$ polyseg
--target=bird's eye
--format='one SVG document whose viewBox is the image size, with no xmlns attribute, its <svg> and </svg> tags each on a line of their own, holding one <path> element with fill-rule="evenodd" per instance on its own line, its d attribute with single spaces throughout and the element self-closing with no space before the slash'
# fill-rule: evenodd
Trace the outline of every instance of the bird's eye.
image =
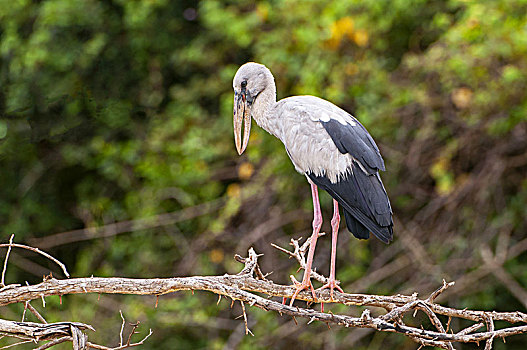
<svg viewBox="0 0 527 350">
<path fill-rule="evenodd" d="M 245 81 L 242 81 L 241 86 L 241 88 L 246 88 L 247 84 L 247 81 L 243 80 Z"/>
</svg>

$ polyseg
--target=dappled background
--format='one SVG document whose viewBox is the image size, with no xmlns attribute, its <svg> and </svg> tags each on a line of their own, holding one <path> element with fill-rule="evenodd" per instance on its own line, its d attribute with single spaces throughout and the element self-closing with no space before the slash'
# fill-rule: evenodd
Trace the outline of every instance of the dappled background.
<svg viewBox="0 0 527 350">
<path fill-rule="evenodd" d="M 1 0 L 0 9 L 0 239 L 5 242 L 13 232 L 16 240 L 45 249 L 64 262 L 74 277 L 91 276 L 162 277 L 239 272 L 240 266 L 232 258 L 235 253 L 245 255 L 250 245 L 263 254 L 262 267 L 276 283 L 290 284 L 288 276 L 296 271 L 296 263 L 270 246 L 272 242 L 286 246 L 291 237 L 307 237 L 311 232 L 311 197 L 306 179 L 295 172 L 279 140 L 254 127 L 247 152 L 239 158 L 234 147 L 232 128 L 232 78 L 239 65 L 251 60 L 266 64 L 276 76 L 278 98 L 301 93 L 324 97 L 355 115 L 371 132 L 383 154 L 387 170 L 382 176 L 394 210 L 395 241 L 387 246 L 376 240 L 358 241 L 342 230 L 337 259 L 337 275 L 345 291 L 382 294 L 419 292 L 422 297 L 439 286 L 443 278 L 457 282 L 439 301 L 460 308 L 524 312 L 527 305 L 527 220 L 527 2 L 518 0 L 474 1 L 453 0 L 331 1 L 325 2 L 271 1 L 207 2 L 177 1 L 80 0 L 16 1 Z M 252 308 L 247 312 L 254 337 L 245 336 L 239 304 L 230 309 L 230 302 L 204 292 L 182 292 L 160 298 L 157 310 L 155 297 L 88 295 L 47 298 L 46 308 L 33 303 L 51 321 L 81 321 L 94 325 L 98 332 L 89 334 L 90 341 L 115 346 L 119 343 L 120 309 L 129 322 L 141 321 L 142 335 L 152 328 L 154 333 L 143 348 L 212 349 L 316 348 L 333 349 L 414 349 L 417 345 L 403 336 L 300 322 Z M 51 271 L 55 277 L 64 277 L 55 265 L 28 252 L 14 250 L 5 276 L 8 283 L 37 283 Z M 315 264 L 319 272 L 328 273 L 330 245 L 327 235 L 318 242 Z M 525 349 L 526 336 L 517 336 L 495 344 L 496 349 Z M 323 193 L 324 230 L 330 230 L 331 199 Z M 20 319 L 22 305 L 1 309 L 2 319 Z M 331 311 L 359 315 L 362 309 L 327 305 Z"/>
</svg>

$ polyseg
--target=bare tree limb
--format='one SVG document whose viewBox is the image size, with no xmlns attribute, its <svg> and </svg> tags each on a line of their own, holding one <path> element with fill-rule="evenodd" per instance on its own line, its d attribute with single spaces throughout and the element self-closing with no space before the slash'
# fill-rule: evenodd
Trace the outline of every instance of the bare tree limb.
<svg viewBox="0 0 527 350">
<path fill-rule="evenodd" d="M 31 239 L 29 243 L 44 248 L 49 248 L 75 242 L 89 240 L 97 238 L 114 236 L 122 233 L 145 229 L 171 225 L 175 223 L 201 216 L 219 209 L 224 202 L 224 198 L 219 199 L 183 209 L 179 211 L 161 214 L 145 218 L 124 221 L 113 223 L 98 227 L 91 227 L 70 231 L 55 234 L 41 238 L 37 238 Z"/>
<path fill-rule="evenodd" d="M 386 313 L 374 318 L 368 308 L 358 317 L 320 312 L 315 310 L 286 305 L 271 299 L 271 297 L 290 298 L 295 291 L 295 287 L 279 285 L 265 278 L 258 264 L 259 255 L 251 248 L 246 259 L 236 255 L 236 260 L 244 264 L 242 271 L 235 275 L 179 277 L 162 279 L 100 278 L 96 277 L 59 280 L 50 276 L 45 278 L 43 282 L 35 285 L 12 285 L 0 289 L 0 306 L 24 302 L 31 311 L 38 314 L 29 304 L 29 300 L 40 299 L 45 303 L 45 298 L 58 295 L 96 293 L 146 295 L 159 295 L 187 290 L 198 290 L 207 291 L 236 300 L 241 303 L 246 334 L 252 334 L 248 327 L 246 304 L 284 315 L 308 320 L 308 324 L 317 321 L 347 327 L 368 328 L 373 330 L 403 334 L 423 346 L 433 346 L 453 350 L 455 342 L 485 342 L 487 350 L 491 350 L 493 340 L 497 337 L 503 338 L 511 335 L 527 333 L 527 314 L 519 312 L 494 312 L 450 308 L 435 303 L 436 298 L 455 283 L 443 281 L 443 285 L 425 299 L 418 298 L 417 294 L 385 296 L 379 295 L 340 293 L 336 290 L 332 299 L 328 290 L 318 291 L 316 302 L 335 303 L 375 307 L 386 309 Z M 81 330 L 94 330 L 91 326 L 82 323 L 64 322 L 49 324 L 0 320 L 0 333 L 17 338 L 35 341 L 49 340 L 50 342 L 41 346 L 42 350 L 66 341 L 72 342 L 74 349 L 88 349 L 117 350 L 142 344 L 150 336 L 151 332 L 138 343 L 131 343 L 131 339 L 139 323 L 132 324 L 132 329 L 126 343 L 123 338 L 124 318 L 121 313 L 122 321 L 119 346 L 114 349 L 88 342 L 86 334 Z M 414 325 L 405 320 L 405 315 L 411 312 L 423 311 L 435 329 L 427 329 L 421 324 Z M 299 244 L 297 240 L 292 240 L 293 252 L 279 248 L 297 260 L 301 266 L 308 246 Z M 457 331 L 450 328 L 452 318 L 461 318 L 477 322 L 476 324 Z M 515 327 L 495 328 L 495 321 L 520 322 L 524 324 Z M 298 294 L 297 299 L 315 303 L 310 292 L 303 291 Z M 449 316 L 446 329 L 437 315 Z M 486 324 L 487 331 L 473 333 Z M 9 246 L 19 246 L 10 242 Z M 321 280 L 325 282 L 325 277 L 321 275 Z M 46 322 L 42 316 L 41 321 Z"/>
<path fill-rule="evenodd" d="M 21 286 L 0 291 L 0 306 L 57 295 L 94 293 L 101 294 L 159 295 L 186 290 L 203 290 L 229 297 L 226 287 L 236 288 L 244 291 L 257 292 L 271 296 L 284 297 L 290 298 L 294 292 L 294 287 L 276 284 L 268 280 L 259 280 L 247 275 L 225 275 L 221 276 L 204 276 L 180 277 L 161 279 L 139 279 L 110 277 L 106 278 L 99 277 L 79 278 L 60 280 L 53 278 L 48 279 L 37 285 Z M 318 302 L 331 303 L 341 303 L 347 305 L 372 306 L 389 309 L 399 306 L 416 307 L 418 299 L 416 295 L 395 295 L 391 296 L 341 293 L 335 291 L 333 300 L 330 299 L 328 290 L 317 292 Z M 485 314 L 490 315 L 494 320 L 514 322 L 527 322 L 527 314 L 519 312 L 505 312 L 466 310 L 460 310 L 435 304 L 428 304 L 432 311 L 445 316 L 459 317 L 474 321 L 484 320 Z M 304 291 L 299 293 L 297 299 L 307 301 L 314 302 L 310 293 Z M 412 302 L 416 302 L 414 305 L 405 305 Z"/>
<path fill-rule="evenodd" d="M 478 321 L 491 319 L 496 320 L 527 323 L 527 315 L 519 312 L 507 313 L 466 310 L 459 310 L 438 305 L 430 301 L 452 284 L 445 284 L 427 299 L 418 299 L 416 295 L 408 296 L 400 295 L 388 296 L 336 293 L 333 301 L 349 305 L 377 306 L 390 310 L 387 314 L 375 318 L 366 313 L 359 317 L 319 312 L 315 310 L 289 306 L 255 294 L 257 292 L 271 296 L 290 297 L 294 291 L 292 287 L 278 285 L 270 281 L 255 279 L 252 274 L 256 268 L 257 253 L 250 252 L 244 269 L 247 273 L 239 275 L 179 277 L 180 278 L 158 279 L 98 278 L 97 277 L 60 280 L 53 278 L 48 279 L 39 284 L 8 289 L 0 292 L 0 306 L 54 295 L 96 293 L 151 295 L 160 295 L 183 290 L 205 290 L 264 309 L 299 318 L 350 327 L 371 328 L 377 330 L 404 334 L 415 339 L 420 339 L 422 344 L 430 345 L 439 342 L 468 342 L 485 341 L 498 337 L 504 337 L 516 334 L 527 333 L 527 325 L 494 330 L 489 329 L 485 332 L 471 333 L 472 329 L 452 334 L 447 334 L 441 326 L 438 331 L 426 330 L 392 321 L 412 310 L 423 310 L 430 316 L 432 313 Z M 331 302 L 328 291 L 320 292 L 319 301 Z M 299 293 L 299 299 L 312 301 L 310 293 Z M 449 348 L 447 344 L 442 344 L 442 347 Z"/>
</svg>

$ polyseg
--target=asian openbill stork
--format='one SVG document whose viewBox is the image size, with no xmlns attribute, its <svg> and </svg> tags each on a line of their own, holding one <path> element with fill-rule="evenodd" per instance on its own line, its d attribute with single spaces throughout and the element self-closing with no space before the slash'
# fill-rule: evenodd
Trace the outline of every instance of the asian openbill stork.
<svg viewBox="0 0 527 350">
<path fill-rule="evenodd" d="M 241 155 L 246 148 L 249 140 L 252 116 L 258 125 L 282 141 L 296 170 L 306 176 L 311 186 L 314 209 L 313 230 L 302 283 L 294 281 L 296 289 L 292 297 L 291 304 L 300 291 L 309 287 L 316 301 L 316 295 L 310 280 L 313 257 L 322 222 L 317 186 L 325 190 L 333 197 L 332 240 L 331 265 L 328 283 L 319 289 L 330 288 L 331 299 L 335 288 L 342 292 L 335 278 L 335 267 L 337 238 L 340 218 L 339 205 L 343 208 L 348 230 L 358 239 L 368 239 L 371 232 L 384 243 L 389 243 L 393 237 L 392 211 L 388 197 L 379 175 L 379 170 L 385 171 L 385 166 L 376 143 L 362 124 L 350 114 L 326 100 L 312 96 L 295 96 L 276 101 L 276 87 L 273 75 L 266 66 L 256 63 L 250 62 L 241 66 L 233 78 L 234 100 L 234 134 L 237 151 Z M 242 138 L 242 123 L 244 127 Z"/>
</svg>

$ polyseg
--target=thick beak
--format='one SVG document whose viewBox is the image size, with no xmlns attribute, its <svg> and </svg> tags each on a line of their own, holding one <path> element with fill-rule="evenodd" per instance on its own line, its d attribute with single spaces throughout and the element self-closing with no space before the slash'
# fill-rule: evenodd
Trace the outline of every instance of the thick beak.
<svg viewBox="0 0 527 350">
<path fill-rule="evenodd" d="M 250 135 L 251 123 L 251 115 L 250 110 L 251 108 L 247 101 L 246 95 L 244 89 L 239 93 L 235 93 L 234 104 L 234 114 L 233 118 L 234 128 L 234 133 L 235 143 L 237 151 L 240 155 L 244 152 L 248 144 L 249 139 Z M 243 141 L 242 138 L 242 123 L 244 123 L 243 134 Z"/>
</svg>

